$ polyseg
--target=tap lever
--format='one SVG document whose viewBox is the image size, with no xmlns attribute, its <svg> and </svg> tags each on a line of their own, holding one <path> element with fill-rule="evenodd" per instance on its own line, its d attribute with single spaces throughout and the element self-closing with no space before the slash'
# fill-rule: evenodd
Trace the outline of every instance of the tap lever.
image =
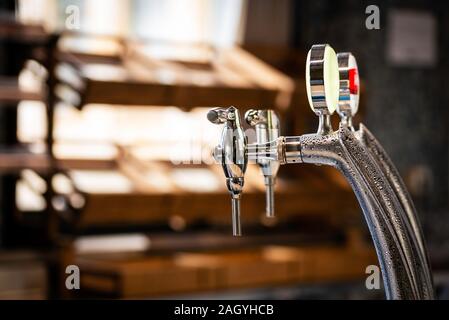
<svg viewBox="0 0 449 320">
<path fill-rule="evenodd" d="M 216 108 L 209 111 L 207 115 L 208 120 L 215 124 L 224 124 L 222 135 L 220 143 L 214 150 L 214 157 L 216 161 L 220 162 L 226 178 L 226 185 L 232 198 L 232 213 L 233 235 L 237 236 L 241 236 L 240 209 L 240 203 L 241 195 L 244 183 L 244 177 L 246 170 L 248 161 L 246 137 L 241 124 L 239 110 L 232 106 L 228 108 Z"/>
<path fill-rule="evenodd" d="M 207 115 L 207 119 L 212 123 L 217 124 L 223 124 L 227 122 L 228 121 L 233 121 L 235 118 L 234 111 L 233 109 L 237 110 L 233 107 L 229 107 L 231 108 L 215 108 L 210 110 Z"/>
</svg>

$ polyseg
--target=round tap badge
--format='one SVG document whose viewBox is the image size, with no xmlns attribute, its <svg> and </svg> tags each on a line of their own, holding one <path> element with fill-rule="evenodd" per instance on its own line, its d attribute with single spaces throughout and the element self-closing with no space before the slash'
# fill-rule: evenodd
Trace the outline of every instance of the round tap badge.
<svg viewBox="0 0 449 320">
<path fill-rule="evenodd" d="M 358 110 L 360 89 L 359 76 L 356 59 L 351 53 L 347 52 L 345 53 L 339 53 L 337 56 L 338 60 L 339 74 L 340 78 L 339 101 L 337 111 L 341 116 L 354 116 Z"/>
<path fill-rule="evenodd" d="M 307 56 L 306 67 L 306 87 L 309 104 L 314 112 L 318 114 L 332 114 L 337 108 L 339 97 L 339 73 L 337 56 L 333 48 L 326 44 L 321 44 L 317 45 L 313 45 L 309 51 Z"/>
</svg>

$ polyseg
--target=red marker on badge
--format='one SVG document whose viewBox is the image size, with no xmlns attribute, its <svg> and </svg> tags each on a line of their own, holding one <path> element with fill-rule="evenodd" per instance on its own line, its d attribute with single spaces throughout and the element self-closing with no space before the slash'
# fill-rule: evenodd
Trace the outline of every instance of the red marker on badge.
<svg viewBox="0 0 449 320">
<path fill-rule="evenodd" d="M 353 68 L 349 70 L 349 90 L 351 94 L 358 94 L 359 87 L 359 83 L 358 72 L 356 68 Z"/>
</svg>

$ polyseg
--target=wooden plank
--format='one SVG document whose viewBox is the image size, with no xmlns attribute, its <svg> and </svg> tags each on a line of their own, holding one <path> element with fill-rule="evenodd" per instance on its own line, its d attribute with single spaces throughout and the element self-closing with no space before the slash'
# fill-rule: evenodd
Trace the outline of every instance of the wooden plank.
<svg viewBox="0 0 449 320">
<path fill-rule="evenodd" d="M 310 247 L 290 246 L 288 247 L 264 247 L 235 251 L 223 251 L 204 253 L 185 253 L 161 257 L 150 257 L 128 260 L 106 260 L 91 258 L 78 258 L 76 262 L 84 272 L 92 277 L 109 277 L 110 281 L 120 284 L 119 289 L 97 285 L 93 282 L 81 284 L 92 291 L 106 292 L 124 298 L 134 298 L 153 297 L 190 292 L 227 290 L 241 288 L 248 288 L 309 283 L 320 283 L 326 281 L 339 281 L 361 279 L 365 277 L 365 269 L 368 264 L 376 264 L 375 252 L 370 245 L 356 250 L 349 246 Z"/>
<path fill-rule="evenodd" d="M 258 88 L 240 88 L 220 86 L 208 87 L 204 87 L 189 85 L 176 85 L 139 82 L 131 81 L 126 83 L 122 82 L 104 81 L 87 79 L 87 88 L 84 94 L 84 104 L 95 103 L 117 105 L 144 105 L 167 106 L 176 106 L 188 108 L 203 106 L 203 107 L 236 105 L 245 110 L 256 105 L 276 105 L 277 91 Z"/>
<path fill-rule="evenodd" d="M 47 273 L 43 257 L 31 252 L 11 251 L 9 252 L 3 250 L 0 254 L 0 300 L 5 299 L 43 299 L 46 297 Z"/>
<path fill-rule="evenodd" d="M 2 151 L 0 154 L 0 172 L 18 172 L 23 169 L 26 168 L 41 172 L 48 170 L 49 166 L 49 157 L 45 154 L 34 154 L 26 151 L 20 152 Z"/>
<path fill-rule="evenodd" d="M 0 152 L 0 172 L 8 172 L 10 173 L 19 172 L 24 169 L 30 169 L 40 173 L 44 173 L 49 171 L 51 167 L 51 160 L 49 156 L 45 154 L 36 154 L 24 151 L 22 152 L 4 150 Z M 54 163 L 55 168 L 66 170 L 81 169 L 102 170 L 115 169 L 117 166 L 115 160 L 99 159 L 78 159 L 67 158 L 63 159 L 56 159 Z"/>
<path fill-rule="evenodd" d="M 51 35 L 47 33 L 42 25 L 34 24 L 25 24 L 17 21 L 17 19 L 12 15 L 9 17 L 3 17 L 2 21 L 0 21 L 0 39 L 10 39 L 16 42 L 20 43 L 24 43 L 32 45 L 45 45 L 48 41 Z"/>
<path fill-rule="evenodd" d="M 228 225 L 230 221 L 229 216 L 231 208 L 230 197 L 226 189 L 222 175 L 217 165 L 202 165 L 198 167 L 216 177 L 218 181 L 223 181 L 219 189 L 213 188 L 206 190 L 197 189 L 193 191 L 171 183 L 171 171 L 180 169 L 167 163 L 150 163 L 141 161 L 123 148 L 119 148 L 118 171 L 128 178 L 133 186 L 133 191 L 115 192 L 109 192 L 105 193 L 100 190 L 82 190 L 86 198 L 86 204 L 79 216 L 78 227 L 82 228 L 121 225 L 134 225 L 167 224 L 173 216 L 181 218 L 187 224 L 202 220 L 213 224 Z M 356 215 L 360 212 L 355 198 L 350 189 L 343 188 L 334 183 L 315 183 L 317 179 L 314 175 L 303 175 L 300 181 L 294 181 L 278 178 L 275 194 L 277 220 L 281 222 L 297 215 L 312 215 L 335 216 L 339 217 Z M 250 166 L 254 172 L 247 177 L 241 204 L 242 208 L 242 222 L 249 224 L 258 224 L 264 215 L 265 209 L 265 191 L 256 167 Z M 155 178 L 170 182 L 159 187 L 157 182 L 153 181 Z M 195 173 L 195 168 L 187 167 L 181 169 Z M 324 192 L 326 196 L 326 201 L 322 201 Z M 78 185 L 75 179 L 74 184 Z"/>
<path fill-rule="evenodd" d="M 291 95 L 293 82 L 286 76 L 275 70 L 242 49 L 222 50 L 214 53 L 206 63 L 196 62 L 192 56 L 194 62 L 167 60 L 154 57 L 137 45 L 127 41 L 123 56 L 116 56 L 112 61 L 110 56 L 95 60 L 88 56 L 66 53 L 60 55 L 61 61 L 71 63 L 76 69 L 77 77 L 81 77 L 82 89 L 76 87 L 82 97 L 80 104 L 97 103 L 119 105 L 137 105 L 178 106 L 184 108 L 236 105 L 244 109 L 260 105 L 265 105 L 276 108 L 280 106 L 279 101 Z M 115 68 L 115 72 L 88 72 L 89 65 L 101 65 L 105 68 Z M 74 87 L 70 82 L 73 77 L 61 76 L 60 81 Z M 237 61 L 243 59 L 243 64 Z"/>
<path fill-rule="evenodd" d="M 125 297 L 167 294 L 171 292 L 186 292 L 196 290 L 210 286 L 205 283 L 200 270 L 196 268 L 178 266 L 171 258 L 161 257 L 154 257 L 150 259 L 125 261 L 107 261 L 83 259 L 76 262 L 83 271 L 83 276 L 81 279 L 81 287 L 92 291 L 113 294 Z"/>
<path fill-rule="evenodd" d="M 116 194 L 86 194 L 86 205 L 80 216 L 79 227 L 84 228 L 89 226 L 128 225 L 142 225 L 156 223 L 167 223 L 171 216 L 180 216 L 188 222 L 192 222 L 201 219 L 214 224 L 229 224 L 230 206 L 230 198 L 226 190 L 222 192 L 185 192 L 171 193 L 143 192 Z M 278 191 L 276 195 L 276 214 L 279 222 L 292 216 L 305 215 L 321 215 L 330 216 L 335 215 L 339 217 L 348 216 L 354 216 L 359 210 L 357 203 L 351 193 L 333 189 L 321 190 L 308 190 L 299 188 L 296 192 Z M 264 214 L 265 206 L 265 196 L 263 192 L 248 192 L 243 194 L 242 203 L 242 223 L 259 223 L 260 219 Z M 330 193 L 326 201 L 322 201 L 322 196 L 324 192 Z"/>
<path fill-rule="evenodd" d="M 271 66 L 265 63 L 250 53 L 239 47 L 235 47 L 221 52 L 220 58 L 225 65 L 231 66 L 240 72 L 251 77 L 257 84 L 265 88 L 277 90 L 278 94 L 277 98 L 274 104 L 266 104 L 267 106 L 276 107 L 284 111 L 290 104 L 291 95 L 295 89 L 295 85 L 292 79 L 282 73 Z"/>
<path fill-rule="evenodd" d="M 17 78 L 9 77 L 0 77 L 0 102 L 11 102 L 9 103 L 19 102 L 23 100 L 36 101 L 43 101 L 45 97 L 43 93 L 38 91 L 26 90 L 20 88 Z"/>
</svg>

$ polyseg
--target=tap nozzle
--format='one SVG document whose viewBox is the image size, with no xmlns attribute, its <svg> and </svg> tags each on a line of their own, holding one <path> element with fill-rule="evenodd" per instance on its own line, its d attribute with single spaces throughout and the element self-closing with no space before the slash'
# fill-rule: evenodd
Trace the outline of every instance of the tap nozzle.
<svg viewBox="0 0 449 320">
<path fill-rule="evenodd" d="M 238 109 L 232 106 L 228 108 L 216 108 L 209 111 L 207 115 L 208 120 L 215 124 L 224 124 L 221 140 L 219 144 L 214 151 L 214 158 L 221 163 L 226 179 L 226 185 L 232 198 L 232 214 L 233 236 L 241 236 L 240 209 L 240 202 L 244 181 L 244 177 L 248 162 L 247 149 L 247 140 L 241 124 L 240 115 Z"/>
<path fill-rule="evenodd" d="M 256 136 L 256 144 L 265 144 L 269 142 L 274 141 L 280 136 L 280 129 L 279 118 L 274 110 L 248 110 L 245 115 L 245 119 L 247 123 L 255 128 Z M 264 176 L 264 181 L 266 189 L 266 217 L 274 217 L 274 188 L 276 180 L 276 176 L 280 166 L 280 162 L 276 160 L 264 159 L 257 157 L 256 162 L 259 166 Z"/>
<path fill-rule="evenodd" d="M 354 131 L 352 120 L 352 118 L 358 110 L 360 90 L 359 76 L 356 59 L 350 52 L 337 53 L 340 81 L 339 96 L 339 100 L 337 108 L 337 111 L 340 117 L 340 122 L 348 126 L 352 130 Z"/>
<path fill-rule="evenodd" d="M 312 109 L 319 118 L 319 126 L 317 134 L 324 135 L 331 133 L 332 129 L 330 118 L 337 106 L 339 97 L 339 74 L 337 57 L 335 51 L 328 44 L 320 44 L 318 45 L 313 45 L 309 51 L 307 56 L 306 67 L 306 87 L 309 104 Z"/>
</svg>

